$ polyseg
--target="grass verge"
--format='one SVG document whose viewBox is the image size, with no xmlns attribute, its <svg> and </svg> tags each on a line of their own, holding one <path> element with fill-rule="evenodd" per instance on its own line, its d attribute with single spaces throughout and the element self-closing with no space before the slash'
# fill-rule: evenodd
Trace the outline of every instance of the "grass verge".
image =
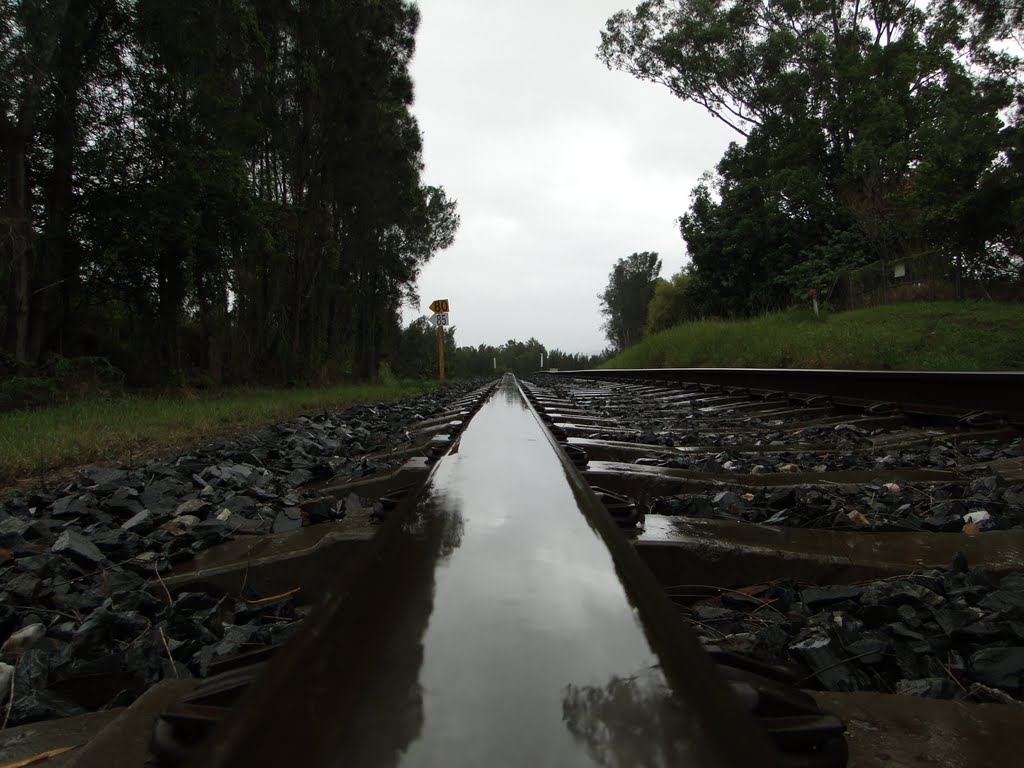
<svg viewBox="0 0 1024 768">
<path fill-rule="evenodd" d="M 815 317 L 810 309 L 800 308 L 743 321 L 708 320 L 684 324 L 651 336 L 604 364 L 604 368 L 717 367 L 818 368 L 937 370 L 1024 370 L 1024 305 L 986 302 L 921 302 L 878 307 Z"/>
<path fill-rule="evenodd" d="M 50 473 L 93 462 L 136 462 L 142 455 L 177 448 L 300 415 L 344 407 L 356 403 L 398 399 L 417 395 L 433 389 L 436 383 L 404 383 L 316 388 L 227 390 L 194 399 L 136 396 L 105 400 L 83 400 L 52 407 L 0 414 L 0 486 L 8 486 L 20 479 L 39 479 Z"/>
</svg>

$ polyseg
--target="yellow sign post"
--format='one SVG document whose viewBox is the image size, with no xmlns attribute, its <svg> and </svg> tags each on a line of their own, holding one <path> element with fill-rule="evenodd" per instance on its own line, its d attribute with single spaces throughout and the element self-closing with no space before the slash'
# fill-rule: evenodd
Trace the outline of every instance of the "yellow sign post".
<svg viewBox="0 0 1024 768">
<path fill-rule="evenodd" d="M 434 314 L 433 321 L 437 328 L 439 356 L 439 373 L 440 383 L 444 385 L 445 379 L 444 348 L 444 326 L 449 325 L 449 301 L 446 299 L 439 299 L 432 302 L 429 307 Z"/>
</svg>

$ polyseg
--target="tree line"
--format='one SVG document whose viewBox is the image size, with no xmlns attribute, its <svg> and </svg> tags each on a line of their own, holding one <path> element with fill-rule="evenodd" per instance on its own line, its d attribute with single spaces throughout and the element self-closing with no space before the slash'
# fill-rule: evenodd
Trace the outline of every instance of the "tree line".
<svg viewBox="0 0 1024 768">
<path fill-rule="evenodd" d="M 593 368 L 608 357 L 608 353 L 592 356 L 565 352 L 547 347 L 533 337 L 524 342 L 511 339 L 501 345 L 457 346 L 455 340 L 456 327 L 446 328 L 444 339 L 446 363 L 446 375 L 456 377 L 492 376 L 496 373 L 511 372 L 519 376 L 529 375 L 541 369 L 542 355 L 544 369 L 577 370 Z M 427 317 L 419 317 L 404 329 L 394 352 L 386 361 L 393 374 L 401 378 L 430 378 L 438 375 L 438 345 L 436 329 Z"/>
<path fill-rule="evenodd" d="M 106 357 L 138 384 L 159 384 L 197 377 L 210 383 L 372 378 L 401 335 L 399 311 L 424 263 L 453 240 L 459 222 L 454 200 L 422 179 L 422 135 L 412 114 L 413 86 L 408 70 L 420 17 L 417 6 L 405 0 L 233 0 L 14 0 L 0 3 L 0 149 L 5 177 L 0 190 L 0 332 L 7 371 L 37 364 L 50 355 Z"/>
<path fill-rule="evenodd" d="M 890 262 L 922 254 L 939 255 L 966 276 L 1020 282 L 1024 277 L 1024 98 L 1020 52 L 1024 7 L 1013 0 L 950 0 L 875 2 L 856 0 L 648 0 L 607 20 L 598 56 L 607 66 L 662 85 L 679 98 L 698 104 L 738 137 L 692 192 L 689 208 L 678 220 L 690 261 L 684 272 L 651 288 L 653 330 L 694 317 L 748 315 L 787 306 L 840 271 L 879 261 Z M 613 344 L 633 343 L 608 329 Z"/>
</svg>

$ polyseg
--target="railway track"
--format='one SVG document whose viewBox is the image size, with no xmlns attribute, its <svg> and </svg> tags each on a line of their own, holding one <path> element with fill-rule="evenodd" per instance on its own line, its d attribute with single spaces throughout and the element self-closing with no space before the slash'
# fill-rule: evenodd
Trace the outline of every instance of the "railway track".
<svg viewBox="0 0 1024 768">
<path fill-rule="evenodd" d="M 883 402 L 855 396 L 859 372 L 824 372 L 843 376 L 841 388 L 833 377 L 822 380 L 818 372 L 779 372 L 775 390 L 723 384 L 677 383 L 678 370 L 665 380 L 661 371 L 634 372 L 614 376 L 615 383 L 577 383 L 568 387 L 555 380 L 533 390 L 545 415 L 594 484 L 628 492 L 635 498 L 670 497 L 673 490 L 698 491 L 730 486 L 761 491 L 757 500 L 729 498 L 709 509 L 705 504 L 686 511 L 671 503 L 653 504 L 653 511 L 801 527 L 948 532 L 963 529 L 963 514 L 953 514 L 975 498 L 971 493 L 997 490 L 975 480 L 992 477 L 988 485 L 1010 485 L 1024 477 L 1023 410 L 1018 397 L 1022 381 L 1014 374 L 971 376 L 942 373 L 936 380 L 897 373 L 884 390 L 891 398 Z M 828 496 L 842 489 L 873 484 L 877 492 L 901 503 L 892 508 L 869 500 L 854 518 L 839 513 L 859 511 L 832 503 L 829 517 L 816 508 L 809 516 L 789 508 L 784 514 L 773 513 L 793 498 L 764 498 L 766 488 L 816 487 Z M 994 507 L 974 522 L 982 530 L 1015 528 L 1023 522 L 1015 512 L 1020 503 L 1014 492 L 1010 498 L 977 498 L 978 504 Z M 951 493 L 964 481 L 975 485 L 952 500 L 965 504 L 916 504 L 910 492 L 922 486 Z M 735 382 L 738 371 L 700 371 L 692 377 Z M 763 387 L 770 382 L 769 371 L 757 371 L 751 380 Z M 880 390 L 884 373 L 870 372 L 866 376 Z M 834 396 L 806 391 L 816 387 L 839 392 Z M 948 405 L 954 394 L 962 403 L 956 410 Z"/>
<path fill-rule="evenodd" d="M 999 749 L 1016 750 L 1024 655 L 1024 582 L 1021 571 L 1024 486 L 1017 377 L 1011 374 L 964 380 L 949 374 L 929 390 L 915 375 L 874 373 L 863 387 L 850 372 L 772 373 L 631 371 L 541 375 L 481 389 L 438 417 L 409 426 L 409 445 L 370 458 L 388 469 L 353 481 L 312 485 L 309 495 L 371 511 L 379 526 L 360 516 L 222 545 L 150 583 L 151 592 L 176 605 L 246 597 L 252 609 L 301 628 L 287 644 L 217 657 L 204 682 L 171 681 L 150 691 L 70 758 L 76 766 L 140 765 L 147 750 L 163 765 L 334 764 L 770 765 L 843 766 L 849 740 L 852 766 L 955 752 L 959 764 L 970 765 L 978 731 Z M 929 723 L 945 722 L 945 739 L 936 739 Z"/>
<path fill-rule="evenodd" d="M 1015 703 L 1024 698 L 1024 634 L 1019 630 L 1024 608 L 1024 455 L 1019 374 L 921 374 L 873 372 L 681 371 L 608 371 L 536 377 L 531 392 L 546 421 L 655 572 L 687 622 L 706 645 L 801 669 L 802 684 L 833 692 L 873 691 L 951 700 Z"/>
<path fill-rule="evenodd" d="M 247 694 L 197 765 L 216 766 L 299 758 L 304 764 L 384 765 L 497 764 L 747 765 L 771 758 L 771 748 L 733 698 L 693 639 L 673 617 L 652 578 L 546 433 L 515 380 L 507 376 L 437 464 L 421 494 L 393 517 L 377 537 L 381 552 L 356 582 L 333 587 L 304 631 Z M 749 682 L 757 677 L 736 669 L 736 684 L 755 702 L 763 699 L 792 708 L 787 723 L 772 719 L 791 741 L 841 741 L 841 727 L 795 691 L 756 690 Z M 338 726 L 323 730 L 322 717 Z"/>
</svg>

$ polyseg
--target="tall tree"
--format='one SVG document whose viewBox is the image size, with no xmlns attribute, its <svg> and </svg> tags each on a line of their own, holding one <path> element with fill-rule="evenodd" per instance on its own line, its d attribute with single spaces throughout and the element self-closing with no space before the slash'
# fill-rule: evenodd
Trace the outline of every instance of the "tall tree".
<svg viewBox="0 0 1024 768">
<path fill-rule="evenodd" d="M 607 65 L 667 86 L 677 97 L 697 103 L 735 132 L 740 141 L 729 148 L 713 175 L 696 188 L 690 210 L 680 222 L 693 264 L 694 287 L 707 294 L 702 310 L 719 314 L 748 313 L 784 304 L 807 289 L 807 276 L 843 266 L 925 252 L 942 252 L 950 259 L 984 260 L 1005 237 L 994 217 L 987 232 L 979 232 L 975 200 L 985 177 L 1006 160 L 1010 139 L 1001 118 L 1019 92 L 1020 62 L 999 44 L 1009 34 L 1007 24 L 986 22 L 995 4 L 979 0 L 936 0 L 925 7 L 913 2 L 863 3 L 858 0 L 800 0 L 791 4 L 759 0 L 648 0 L 609 19 L 598 54 Z"/>
<path fill-rule="evenodd" d="M 603 326 L 606 336 L 614 348 L 619 351 L 639 341 L 644 335 L 648 307 L 653 297 L 661 267 L 661 260 L 656 252 L 638 252 L 618 260 L 610 273 L 607 287 L 599 297 L 601 304 L 601 312 L 605 319 Z"/>
<path fill-rule="evenodd" d="M 689 300 L 688 289 L 693 279 L 684 271 L 680 271 L 669 280 L 657 279 L 654 293 L 648 308 L 645 330 L 645 334 L 649 335 L 672 327 L 694 318 L 695 314 Z"/>
<path fill-rule="evenodd" d="M 375 376 L 379 362 L 399 337 L 398 309 L 411 292 L 422 264 L 452 243 L 459 222 L 455 204 L 441 187 L 424 183 L 421 134 L 411 111 L 413 91 L 409 70 L 420 13 L 411 0 L 240 0 L 228 3 L 181 0 L 27 0 L 0 4 L 0 137 L 6 181 L 0 194 L 0 284 L 5 350 L 29 364 L 48 352 L 109 355 L 135 382 L 316 379 Z"/>
<path fill-rule="evenodd" d="M 0 79 L 0 146 L 4 157 L 5 178 L 0 216 L 0 246 L 3 250 L 7 288 L 7 307 L 6 346 L 18 361 L 31 363 L 33 356 L 30 349 L 30 307 L 36 272 L 34 261 L 35 237 L 31 175 L 29 159 L 48 80 L 53 71 L 62 30 L 65 25 L 70 0 L 26 0 L 0 4 L 0 59 L 5 74 Z"/>
</svg>

